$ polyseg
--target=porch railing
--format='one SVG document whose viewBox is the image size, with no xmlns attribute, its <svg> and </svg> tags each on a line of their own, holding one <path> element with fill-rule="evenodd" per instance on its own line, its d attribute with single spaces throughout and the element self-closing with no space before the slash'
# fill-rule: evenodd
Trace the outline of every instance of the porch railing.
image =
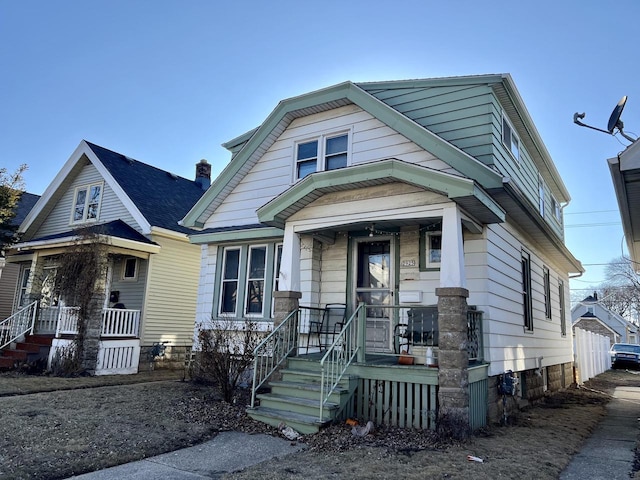
<svg viewBox="0 0 640 480">
<path fill-rule="evenodd" d="M 60 307 L 58 306 L 43 306 L 41 305 L 38 312 L 35 328 L 35 331 L 40 334 L 52 334 L 56 332 Z"/>
<path fill-rule="evenodd" d="M 24 335 L 28 333 L 33 333 L 38 303 L 39 302 L 36 301 L 24 307 L 0 323 L 0 350 L 4 348 Z"/>
<path fill-rule="evenodd" d="M 322 420 L 323 416 L 324 407 L 336 387 L 343 377 L 347 369 L 357 357 L 359 350 L 358 331 L 362 331 L 362 328 L 365 324 L 365 308 L 364 304 L 360 304 L 354 313 L 347 321 L 341 331 L 336 337 L 333 343 L 328 348 L 320 362 L 321 370 L 321 390 L 320 394 L 321 402 L 320 406 L 319 419 Z"/>
<path fill-rule="evenodd" d="M 104 337 L 137 337 L 139 334 L 140 311 L 138 310 L 107 308 L 103 310 L 101 336 Z"/>
<path fill-rule="evenodd" d="M 251 407 L 255 407 L 255 399 L 257 390 L 261 387 L 292 352 L 297 350 L 298 346 L 298 309 L 288 315 L 254 350 L 254 360 L 253 383 L 251 402 Z"/>
<path fill-rule="evenodd" d="M 57 326 L 56 331 L 56 337 L 60 337 L 60 335 L 75 335 L 78 331 L 78 319 L 79 307 L 60 307 Z"/>
</svg>

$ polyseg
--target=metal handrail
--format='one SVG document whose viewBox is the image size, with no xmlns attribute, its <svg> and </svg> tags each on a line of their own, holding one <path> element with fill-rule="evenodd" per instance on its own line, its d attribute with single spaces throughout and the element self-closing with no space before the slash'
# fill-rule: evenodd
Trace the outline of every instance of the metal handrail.
<svg viewBox="0 0 640 480">
<path fill-rule="evenodd" d="M 298 345 L 298 310 L 294 310 L 253 350 L 254 360 L 253 383 L 251 401 L 251 408 L 255 407 L 255 399 L 257 390 L 265 383 L 280 365 Z"/>
<path fill-rule="evenodd" d="M 24 307 L 0 323 L 0 350 L 4 348 L 24 335 L 28 333 L 33 334 L 37 311 L 38 301 L 35 301 Z"/>
<path fill-rule="evenodd" d="M 320 362 L 321 369 L 320 404 L 319 420 L 322 421 L 324 408 L 329 398 L 344 375 L 346 371 L 356 357 L 360 348 L 357 333 L 356 323 L 354 319 L 358 319 L 364 316 L 365 308 L 364 304 L 360 304 L 354 313 L 347 321 L 342 329 L 326 352 Z"/>
</svg>

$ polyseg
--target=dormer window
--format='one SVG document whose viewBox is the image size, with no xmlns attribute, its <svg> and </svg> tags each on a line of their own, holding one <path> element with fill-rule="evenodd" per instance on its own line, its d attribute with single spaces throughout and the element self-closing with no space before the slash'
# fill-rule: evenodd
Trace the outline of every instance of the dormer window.
<svg viewBox="0 0 640 480">
<path fill-rule="evenodd" d="M 346 167 L 348 158 L 348 134 L 338 134 L 340 135 L 325 136 L 312 140 L 298 143 L 295 150 L 296 154 L 295 177 L 296 180 L 302 179 L 308 175 L 320 171 L 324 171 L 337 169 Z"/>
<path fill-rule="evenodd" d="M 72 223 L 78 223 L 90 221 L 94 221 L 98 219 L 101 199 L 102 187 L 102 183 L 101 183 L 79 187 L 75 189 L 72 217 Z"/>
<path fill-rule="evenodd" d="M 513 128 L 506 117 L 503 114 L 502 129 L 502 142 L 504 145 L 518 162 L 520 158 L 520 146 L 519 139 Z"/>
</svg>

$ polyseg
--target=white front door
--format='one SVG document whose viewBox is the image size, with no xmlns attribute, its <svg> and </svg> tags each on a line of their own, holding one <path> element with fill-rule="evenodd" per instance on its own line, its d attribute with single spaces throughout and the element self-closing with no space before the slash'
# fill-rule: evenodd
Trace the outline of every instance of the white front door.
<svg viewBox="0 0 640 480">
<path fill-rule="evenodd" d="M 390 238 L 381 237 L 374 240 L 367 238 L 357 240 L 354 251 L 354 265 L 356 269 L 354 276 L 354 297 L 357 303 L 363 302 L 368 305 L 367 311 L 366 334 L 366 347 L 368 352 L 388 352 L 393 351 L 392 336 L 392 323 L 393 313 L 390 308 L 384 308 L 393 304 L 393 281 L 394 277 L 392 243 Z"/>
</svg>

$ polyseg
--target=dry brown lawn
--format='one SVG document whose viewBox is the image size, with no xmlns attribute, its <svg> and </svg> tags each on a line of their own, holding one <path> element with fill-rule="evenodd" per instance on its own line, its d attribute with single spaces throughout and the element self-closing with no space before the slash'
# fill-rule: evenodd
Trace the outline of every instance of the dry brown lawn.
<svg viewBox="0 0 640 480">
<path fill-rule="evenodd" d="M 184 381 L 180 375 L 159 371 L 135 376 L 64 378 L 11 375 L 0 376 L 0 479 L 57 479 L 159 454 L 199 443 L 214 437 L 219 431 L 232 430 L 279 435 L 277 430 L 251 420 L 244 414 L 245 397 L 232 406 L 221 402 L 214 389 Z M 512 426 L 492 426 L 475 435 L 470 441 L 458 444 L 439 440 L 433 433 L 379 428 L 365 437 L 354 437 L 346 425 L 335 425 L 317 435 L 302 437 L 308 448 L 301 453 L 269 461 L 225 477 L 232 479 L 252 479 L 262 477 L 282 479 L 315 478 L 347 478 L 362 479 L 391 478 L 556 479 L 601 418 L 610 393 L 618 385 L 640 386 L 640 375 L 623 371 L 610 371 L 587 383 L 586 388 L 568 390 L 551 395 L 541 404 L 520 412 Z M 484 463 L 468 462 L 467 454 L 481 457 Z"/>
</svg>

